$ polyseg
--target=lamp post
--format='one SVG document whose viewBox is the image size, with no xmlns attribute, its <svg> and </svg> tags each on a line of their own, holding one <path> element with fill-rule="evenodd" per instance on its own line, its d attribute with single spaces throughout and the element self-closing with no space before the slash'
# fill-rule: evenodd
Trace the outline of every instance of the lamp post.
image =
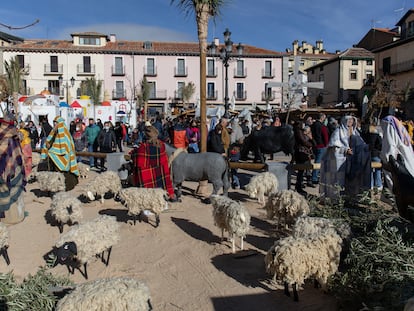
<svg viewBox="0 0 414 311">
<path fill-rule="evenodd" d="M 238 44 L 236 48 L 237 50 L 237 55 L 233 55 L 233 43 L 231 40 L 231 33 L 227 27 L 223 34 L 224 36 L 224 46 L 220 50 L 219 58 L 222 62 L 225 69 L 225 83 L 224 88 L 225 86 L 224 104 L 225 110 L 224 117 L 229 118 L 229 112 L 228 114 L 229 107 L 228 72 L 229 63 L 233 57 L 237 57 L 243 54 L 243 47 L 241 43 Z M 207 47 L 211 55 L 216 55 L 217 51 L 217 47 L 214 41 Z"/>
<path fill-rule="evenodd" d="M 70 87 L 73 87 L 75 83 L 75 78 L 73 77 L 71 77 L 70 82 L 70 86 L 69 85 L 68 80 L 67 79 L 65 84 L 66 94 L 66 102 L 69 106 L 69 87 Z M 62 87 L 63 83 L 63 77 L 61 76 L 58 77 L 60 87 Z"/>
</svg>

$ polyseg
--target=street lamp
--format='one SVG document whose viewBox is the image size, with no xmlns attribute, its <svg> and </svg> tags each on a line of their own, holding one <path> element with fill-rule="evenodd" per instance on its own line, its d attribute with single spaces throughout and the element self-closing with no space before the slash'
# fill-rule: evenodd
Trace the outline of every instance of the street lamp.
<svg viewBox="0 0 414 311">
<path fill-rule="evenodd" d="M 236 48 L 237 50 L 237 55 L 233 55 L 233 43 L 231 40 L 231 33 L 227 27 L 224 33 L 223 32 L 224 38 L 224 46 L 220 50 L 219 58 L 222 62 L 225 69 L 225 94 L 224 98 L 225 110 L 224 117 L 229 119 L 229 112 L 228 114 L 229 106 L 228 81 L 228 69 L 230 60 L 235 57 L 241 56 L 243 53 L 243 47 L 241 43 L 238 44 Z M 211 55 L 216 55 L 217 51 L 217 47 L 214 41 L 207 47 Z"/>
<path fill-rule="evenodd" d="M 69 106 L 69 87 L 71 87 L 73 87 L 75 83 L 75 78 L 73 77 L 71 77 L 70 82 L 70 86 L 69 85 L 67 80 L 65 84 L 66 94 L 66 102 Z M 63 83 L 63 77 L 60 75 L 58 78 L 59 82 L 59 86 L 62 87 Z"/>
</svg>

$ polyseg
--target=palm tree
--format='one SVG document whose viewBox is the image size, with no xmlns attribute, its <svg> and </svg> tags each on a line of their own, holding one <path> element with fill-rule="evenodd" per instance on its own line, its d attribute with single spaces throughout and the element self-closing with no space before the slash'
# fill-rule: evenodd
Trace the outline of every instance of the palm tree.
<svg viewBox="0 0 414 311">
<path fill-rule="evenodd" d="M 23 78 L 25 73 L 25 69 L 20 66 L 19 58 L 16 56 L 9 61 L 11 62 L 5 61 L 4 63 L 6 74 L 7 87 L 9 94 L 7 95 L 12 95 L 12 100 L 15 116 L 17 120 L 19 115 L 18 106 L 18 101 L 19 93 L 24 93 Z"/>
<path fill-rule="evenodd" d="M 195 91 L 195 86 L 193 82 L 189 82 L 182 87 L 182 96 L 184 108 L 186 109 L 188 108 L 188 104 Z"/>
<path fill-rule="evenodd" d="M 143 105 L 144 108 L 144 112 L 143 119 L 145 122 L 147 119 L 147 113 L 148 105 L 148 101 L 150 97 L 151 87 L 150 83 L 148 82 L 145 76 L 144 76 L 140 82 L 140 92 L 137 97 L 140 109 Z"/>
<path fill-rule="evenodd" d="M 175 3 L 187 15 L 194 13 L 196 19 L 198 36 L 200 53 L 200 107 L 201 129 L 201 152 L 206 152 L 207 148 L 207 135 L 206 112 L 206 62 L 207 46 L 208 24 L 210 17 L 216 17 L 220 15 L 220 11 L 224 4 L 229 1 L 223 0 L 171 0 L 171 4 Z"/>
<path fill-rule="evenodd" d="M 97 80 L 93 77 L 91 78 L 86 78 L 86 80 L 82 81 L 81 86 L 81 94 L 90 96 L 91 99 L 94 105 L 96 105 L 100 103 L 101 94 L 102 90 L 102 80 Z"/>
</svg>

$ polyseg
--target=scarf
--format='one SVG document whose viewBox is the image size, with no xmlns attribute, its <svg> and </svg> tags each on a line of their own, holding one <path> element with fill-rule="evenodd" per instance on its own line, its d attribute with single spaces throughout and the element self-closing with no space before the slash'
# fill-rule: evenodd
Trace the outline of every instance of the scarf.
<svg viewBox="0 0 414 311">
<path fill-rule="evenodd" d="M 382 119 L 385 121 L 391 124 L 392 126 L 395 130 L 401 140 L 404 144 L 404 145 L 409 146 L 411 142 L 411 138 L 402 122 L 395 117 L 390 115 Z"/>
</svg>

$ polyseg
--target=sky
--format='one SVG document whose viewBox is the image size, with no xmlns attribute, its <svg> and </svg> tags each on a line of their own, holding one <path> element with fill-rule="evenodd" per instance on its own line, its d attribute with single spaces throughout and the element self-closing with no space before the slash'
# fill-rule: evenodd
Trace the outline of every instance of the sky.
<svg viewBox="0 0 414 311">
<path fill-rule="evenodd" d="M 316 41 L 322 40 L 327 52 L 343 51 L 358 43 L 371 28 L 392 28 L 409 9 L 414 8 L 414 0 L 262 0 L 227 0 L 221 11 L 221 15 L 210 21 L 208 32 L 208 41 L 211 42 L 216 36 L 222 43 L 224 29 L 230 28 L 232 41 L 236 44 L 241 43 L 284 53 L 287 48 L 291 48 L 293 40 L 303 41 L 315 45 Z M 119 40 L 197 42 L 197 29 L 194 14 L 186 15 L 176 4 L 178 0 L 171 4 L 171 0 L 38 0 L 2 0 L 0 6 L 0 31 L 27 39 L 54 39 L 71 40 L 71 33 L 93 31 L 109 35 L 114 33 Z M 20 27 L 31 24 L 38 19 L 41 20 L 33 26 L 23 29 L 10 29 L 5 26 Z"/>
</svg>

